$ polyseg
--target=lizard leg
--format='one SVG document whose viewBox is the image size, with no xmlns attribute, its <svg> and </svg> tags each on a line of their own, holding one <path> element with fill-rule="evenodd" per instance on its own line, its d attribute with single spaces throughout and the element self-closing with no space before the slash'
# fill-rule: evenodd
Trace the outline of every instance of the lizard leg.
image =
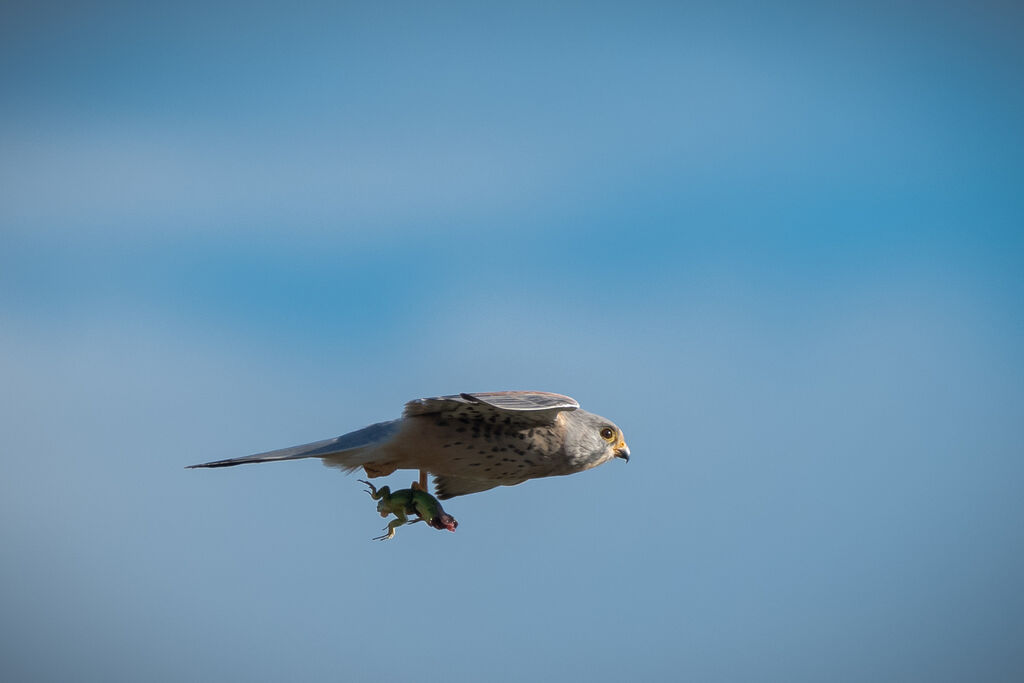
<svg viewBox="0 0 1024 683">
<path fill-rule="evenodd" d="M 365 484 L 370 487 L 365 491 L 375 500 L 379 500 L 383 499 L 383 504 L 387 505 L 390 500 L 391 493 L 389 486 L 382 486 L 379 490 L 372 484 L 364 480 L 357 480 Z M 381 516 L 387 516 L 388 512 L 383 512 Z"/>
<path fill-rule="evenodd" d="M 394 513 L 396 515 L 396 519 L 389 523 L 386 528 L 387 533 L 381 536 L 375 538 L 372 540 L 391 540 L 395 535 L 395 530 L 399 527 L 409 522 L 403 511 L 400 510 Z"/>
<path fill-rule="evenodd" d="M 356 480 L 365 484 L 369 487 L 365 492 L 369 493 L 374 500 L 380 500 L 381 496 L 374 485 L 368 481 L 364 480 Z"/>
</svg>

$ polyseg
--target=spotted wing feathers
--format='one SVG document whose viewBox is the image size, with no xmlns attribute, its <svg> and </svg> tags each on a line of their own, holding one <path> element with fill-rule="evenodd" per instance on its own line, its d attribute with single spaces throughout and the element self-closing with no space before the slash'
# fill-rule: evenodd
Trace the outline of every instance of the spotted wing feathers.
<svg viewBox="0 0 1024 683">
<path fill-rule="evenodd" d="M 439 499 L 446 500 L 454 497 L 489 490 L 505 483 L 492 480 L 484 480 L 452 476 L 436 475 L 434 481 L 435 493 Z"/>
<path fill-rule="evenodd" d="M 461 411 L 468 407 L 485 412 L 496 412 L 514 416 L 519 419 L 528 419 L 540 422 L 552 421 L 559 412 L 579 409 L 579 404 L 572 398 L 555 393 L 523 391 L 505 391 L 501 392 L 471 393 L 418 399 L 406 403 L 404 415 L 407 417 Z"/>
</svg>

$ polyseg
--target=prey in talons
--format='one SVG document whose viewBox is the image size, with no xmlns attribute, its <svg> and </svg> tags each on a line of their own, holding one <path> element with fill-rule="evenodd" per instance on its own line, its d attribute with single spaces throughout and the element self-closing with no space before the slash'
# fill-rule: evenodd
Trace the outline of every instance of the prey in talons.
<svg viewBox="0 0 1024 683">
<path fill-rule="evenodd" d="M 458 523 L 453 517 L 445 512 L 437 499 L 422 488 L 419 482 L 413 482 L 411 488 L 397 490 L 392 493 L 388 486 L 383 486 L 378 490 L 370 481 L 358 480 L 368 486 L 367 492 L 373 499 L 378 501 L 377 511 L 385 518 L 393 514 L 396 518 L 387 525 L 385 534 L 372 540 L 389 540 L 395 536 L 395 531 L 399 526 L 424 521 L 430 526 L 438 530 L 446 529 L 454 532 Z M 417 518 L 410 521 L 409 516 L 414 516 Z"/>
</svg>

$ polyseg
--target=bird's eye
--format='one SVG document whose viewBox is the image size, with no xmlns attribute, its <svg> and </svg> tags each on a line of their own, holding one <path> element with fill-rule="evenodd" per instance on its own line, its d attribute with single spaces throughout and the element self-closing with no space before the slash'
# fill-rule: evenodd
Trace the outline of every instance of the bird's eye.
<svg viewBox="0 0 1024 683">
<path fill-rule="evenodd" d="M 609 441 L 613 441 L 616 435 L 615 430 L 609 427 L 606 427 L 600 430 L 600 435 L 604 440 Z"/>
</svg>

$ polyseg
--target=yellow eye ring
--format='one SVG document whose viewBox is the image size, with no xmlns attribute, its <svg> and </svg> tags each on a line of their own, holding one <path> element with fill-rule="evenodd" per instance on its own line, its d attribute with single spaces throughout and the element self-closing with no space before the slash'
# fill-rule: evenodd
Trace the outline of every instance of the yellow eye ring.
<svg viewBox="0 0 1024 683">
<path fill-rule="evenodd" d="M 610 442 L 615 440 L 616 434 L 615 430 L 609 427 L 605 427 L 600 430 L 600 436 L 605 440 Z"/>
</svg>

